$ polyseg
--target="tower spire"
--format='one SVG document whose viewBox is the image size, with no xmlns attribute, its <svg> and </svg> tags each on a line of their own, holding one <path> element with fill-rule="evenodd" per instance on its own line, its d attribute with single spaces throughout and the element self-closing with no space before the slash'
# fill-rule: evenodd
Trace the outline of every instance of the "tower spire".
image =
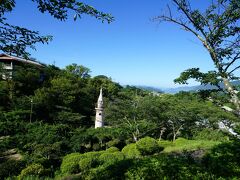
<svg viewBox="0 0 240 180">
<path fill-rule="evenodd" d="M 95 126 L 95 128 L 103 127 L 104 125 L 104 117 L 103 112 L 104 108 L 103 103 L 103 95 L 102 88 L 101 86 L 100 92 L 97 103 L 97 107 L 95 108 L 96 110 Z"/>
</svg>

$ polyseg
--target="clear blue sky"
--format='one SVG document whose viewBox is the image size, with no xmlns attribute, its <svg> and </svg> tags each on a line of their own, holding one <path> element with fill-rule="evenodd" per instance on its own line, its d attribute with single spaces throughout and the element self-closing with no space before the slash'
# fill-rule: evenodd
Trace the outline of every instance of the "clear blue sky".
<svg viewBox="0 0 240 180">
<path fill-rule="evenodd" d="M 102 23 L 94 18 L 86 16 L 74 22 L 72 16 L 67 21 L 63 22 L 56 20 L 46 13 L 43 14 L 38 11 L 35 4 L 30 0 L 16 0 L 16 8 L 7 17 L 10 23 L 26 27 L 33 30 L 37 30 L 43 35 L 53 35 L 54 39 L 50 44 L 46 45 L 39 44 L 36 51 L 31 52 L 36 59 L 47 64 L 54 64 L 62 68 L 69 64 L 74 63 L 80 64 L 90 68 L 92 72 L 92 76 L 103 74 L 122 84 L 139 85 L 146 85 L 160 87 L 174 87 L 173 79 L 179 76 L 180 72 L 191 67 L 199 67 L 204 71 L 213 69 L 213 64 L 208 54 L 196 38 L 174 25 L 168 24 L 159 24 L 150 20 L 152 18 L 162 13 L 166 6 L 167 0 L 89 0 L 83 1 L 98 9 L 111 14 L 116 18 L 112 24 Z M 204 7 L 209 0 L 194 1 L 196 6 Z"/>
</svg>

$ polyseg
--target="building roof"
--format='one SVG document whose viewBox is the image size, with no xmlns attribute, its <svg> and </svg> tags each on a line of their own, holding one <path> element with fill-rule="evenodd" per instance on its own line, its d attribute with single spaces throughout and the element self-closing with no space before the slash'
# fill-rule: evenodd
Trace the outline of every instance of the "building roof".
<svg viewBox="0 0 240 180">
<path fill-rule="evenodd" d="M 44 67 L 44 65 L 40 63 L 35 61 L 29 60 L 14 56 L 2 53 L 1 55 L 0 53 L 0 63 L 2 59 L 3 60 L 6 60 L 20 62 L 34 65 Z"/>
</svg>

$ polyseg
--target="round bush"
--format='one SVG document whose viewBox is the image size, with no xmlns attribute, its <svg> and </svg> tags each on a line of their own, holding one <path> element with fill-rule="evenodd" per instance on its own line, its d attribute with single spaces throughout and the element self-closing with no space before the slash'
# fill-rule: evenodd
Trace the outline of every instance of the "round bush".
<svg viewBox="0 0 240 180">
<path fill-rule="evenodd" d="M 79 153 L 74 153 L 70 154 L 64 157 L 60 168 L 62 174 L 72 174 L 80 172 L 79 166 L 79 162 L 83 157 L 83 155 Z"/>
<path fill-rule="evenodd" d="M 107 149 L 106 148 L 106 152 L 112 153 L 115 152 L 119 152 L 119 149 L 116 147 L 111 147 Z"/>
<path fill-rule="evenodd" d="M 80 170 L 83 171 L 90 170 L 88 169 L 96 167 L 99 163 L 99 157 L 103 152 L 104 151 L 99 151 L 97 152 L 88 152 L 84 154 L 83 155 L 81 160 L 80 158 L 79 164 Z"/>
<path fill-rule="evenodd" d="M 154 139 L 150 137 L 146 137 L 141 139 L 136 143 L 136 148 L 139 150 L 142 155 L 151 155 L 158 152 L 162 151 L 164 148 L 160 146 L 159 146 L 158 142 Z"/>
<path fill-rule="evenodd" d="M 113 152 L 115 153 L 105 152 L 107 153 L 103 153 L 99 158 L 99 159 L 102 165 L 103 164 L 113 164 L 118 161 L 120 161 L 124 159 L 124 154 L 121 152 Z"/>
<path fill-rule="evenodd" d="M 81 171 L 85 171 L 88 170 L 93 167 L 95 163 L 94 159 L 90 158 L 84 158 L 79 161 L 79 166 Z"/>
<path fill-rule="evenodd" d="M 136 148 L 136 144 L 129 144 L 122 149 L 122 153 L 128 158 L 139 158 L 141 155 L 140 151 Z"/>
<path fill-rule="evenodd" d="M 29 175 L 38 176 L 42 176 L 47 175 L 47 172 L 41 164 L 33 164 L 26 167 L 26 168 L 22 170 L 20 176 L 19 174 L 19 179 L 24 179 L 25 176 L 31 176 Z"/>
</svg>

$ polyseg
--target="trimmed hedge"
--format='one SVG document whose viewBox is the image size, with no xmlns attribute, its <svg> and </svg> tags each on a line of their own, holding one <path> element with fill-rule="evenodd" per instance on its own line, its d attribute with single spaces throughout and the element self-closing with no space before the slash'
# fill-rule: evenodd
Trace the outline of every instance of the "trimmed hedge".
<svg viewBox="0 0 240 180">
<path fill-rule="evenodd" d="M 112 152 L 105 152 L 107 153 L 103 153 L 99 158 L 99 159 L 101 163 L 101 164 L 106 165 L 114 164 L 115 163 L 119 161 L 124 160 L 124 154 L 121 152 L 116 152 L 110 153 Z"/>
<path fill-rule="evenodd" d="M 147 137 L 140 139 L 136 144 L 136 148 L 139 150 L 142 155 L 152 155 L 152 154 L 161 152 L 164 148 L 158 144 L 158 141 L 153 138 L 149 137 Z"/>
<path fill-rule="evenodd" d="M 106 152 L 112 153 L 115 152 L 119 152 L 119 149 L 116 147 L 111 147 L 107 149 L 106 148 Z"/>
<path fill-rule="evenodd" d="M 79 153 L 74 153 L 70 154 L 64 157 L 60 168 L 62 174 L 72 174 L 80 172 L 79 163 L 79 162 L 83 157 L 83 155 Z"/>
<path fill-rule="evenodd" d="M 141 155 L 140 151 L 136 148 L 136 144 L 135 143 L 131 143 L 133 144 L 130 144 L 126 146 L 122 149 L 122 153 L 128 158 L 137 158 L 141 157 Z"/>
</svg>

